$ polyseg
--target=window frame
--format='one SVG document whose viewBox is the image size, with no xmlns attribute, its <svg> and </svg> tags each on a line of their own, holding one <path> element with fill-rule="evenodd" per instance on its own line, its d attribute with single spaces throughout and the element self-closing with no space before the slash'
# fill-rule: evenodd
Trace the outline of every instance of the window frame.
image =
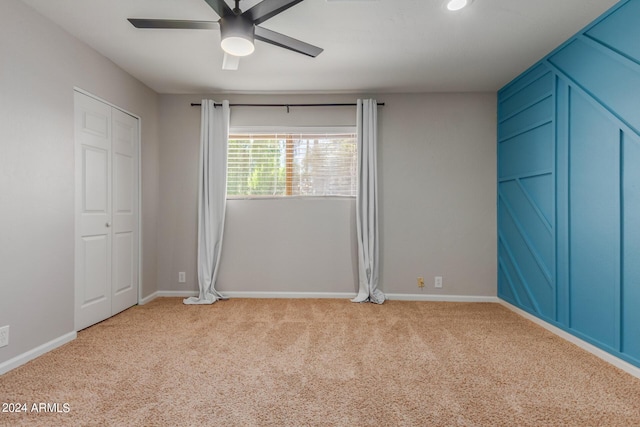
<svg viewBox="0 0 640 427">
<path fill-rule="evenodd" d="M 357 149 L 357 127 L 354 125 L 345 125 L 341 126 L 229 126 L 229 135 L 240 134 L 333 134 L 353 134 L 356 139 L 356 151 Z M 327 196 L 310 195 L 230 195 L 226 194 L 226 200 L 282 200 L 303 199 L 307 200 L 316 199 L 355 199 L 356 196 L 331 195 Z M 290 152 L 287 152 L 286 168 L 289 169 L 292 167 L 289 161 Z M 291 186 L 293 181 L 289 179 L 290 174 L 288 169 L 287 174 L 287 186 Z"/>
</svg>

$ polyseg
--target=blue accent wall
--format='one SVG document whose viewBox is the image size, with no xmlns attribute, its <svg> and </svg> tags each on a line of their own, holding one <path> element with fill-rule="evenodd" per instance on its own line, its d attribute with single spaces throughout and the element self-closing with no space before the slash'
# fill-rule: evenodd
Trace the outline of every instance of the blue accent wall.
<svg viewBox="0 0 640 427">
<path fill-rule="evenodd" d="M 621 2 L 589 26 L 498 92 L 498 294 L 500 298 L 635 365 L 640 367 L 640 0 L 627 0 Z"/>
</svg>

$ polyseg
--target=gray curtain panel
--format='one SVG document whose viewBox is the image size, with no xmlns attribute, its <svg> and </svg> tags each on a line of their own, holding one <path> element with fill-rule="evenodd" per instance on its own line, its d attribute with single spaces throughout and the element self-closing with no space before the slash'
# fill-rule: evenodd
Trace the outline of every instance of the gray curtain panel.
<svg viewBox="0 0 640 427">
<path fill-rule="evenodd" d="M 215 290 L 215 284 L 218 271 L 222 245 L 225 218 L 226 198 L 227 144 L 228 139 L 230 110 L 228 101 L 223 101 L 221 106 L 216 106 L 214 100 L 202 100 L 201 121 L 201 142 L 199 168 L 198 232 L 198 255 L 197 264 L 199 288 L 199 296 L 185 299 L 183 304 L 212 304 L 220 299 L 227 299 Z"/>
<path fill-rule="evenodd" d="M 379 275 L 379 251 L 377 167 L 377 100 L 370 99 L 362 100 L 358 99 L 357 104 L 358 173 L 359 184 L 356 200 L 356 218 L 358 249 L 358 269 L 359 289 L 357 297 L 351 302 L 369 302 L 381 304 L 385 301 L 385 295 L 378 289 Z"/>
</svg>

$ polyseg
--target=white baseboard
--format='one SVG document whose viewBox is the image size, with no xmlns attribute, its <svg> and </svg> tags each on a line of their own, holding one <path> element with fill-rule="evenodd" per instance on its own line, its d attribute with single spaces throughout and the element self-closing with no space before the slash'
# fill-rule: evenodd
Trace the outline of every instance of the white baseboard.
<svg viewBox="0 0 640 427">
<path fill-rule="evenodd" d="M 185 298 L 193 296 L 198 296 L 200 292 L 196 291 L 156 291 L 157 297 L 183 297 Z"/>
<path fill-rule="evenodd" d="M 564 339 L 572 343 L 618 368 L 640 379 L 640 368 L 637 367 L 599 348 L 561 329 L 499 298 L 499 303 L 523 317 L 533 322 Z"/>
<path fill-rule="evenodd" d="M 177 297 L 186 298 L 194 296 L 198 296 L 199 292 L 197 291 L 156 291 L 139 301 L 139 305 L 144 305 L 149 303 L 157 298 L 162 297 L 172 297 L 179 298 Z"/>
<path fill-rule="evenodd" d="M 357 293 L 325 292 L 270 292 L 266 291 L 262 292 L 252 291 L 220 291 L 220 293 L 229 298 L 283 299 L 345 299 L 349 300 L 356 297 Z M 497 297 L 489 296 L 470 296 L 448 295 L 403 294 L 390 293 L 385 295 L 388 300 L 407 301 L 450 302 L 483 302 L 496 303 L 500 301 Z M 139 304 L 144 305 L 159 297 L 189 297 L 198 295 L 198 291 L 157 291 L 141 300 Z"/>
<path fill-rule="evenodd" d="M 245 292 L 241 291 L 229 291 L 231 292 L 220 291 L 221 294 L 229 298 L 246 298 L 269 299 L 352 299 L 356 297 L 357 293 L 322 292 L 253 292 L 249 291 Z"/>
<path fill-rule="evenodd" d="M 158 292 L 153 292 L 153 293 L 139 300 L 138 305 L 144 305 L 152 301 L 158 297 Z"/>
<path fill-rule="evenodd" d="M 449 295 L 438 295 L 416 294 L 396 294 L 393 293 L 389 294 L 385 294 L 388 300 L 407 301 L 443 302 L 465 302 L 488 303 L 496 303 L 500 300 L 496 297 L 490 296 L 471 296 Z"/>
<path fill-rule="evenodd" d="M 338 299 L 354 299 L 357 293 L 339 293 L 317 292 L 264 292 L 242 291 L 218 291 L 227 298 L 244 298 L 267 299 L 302 299 L 306 298 L 325 299 L 329 298 Z M 178 297 L 185 298 L 199 295 L 199 291 L 157 291 L 141 300 L 138 305 L 144 305 L 159 297 Z"/>
<path fill-rule="evenodd" d="M 0 375 L 2 375 L 56 348 L 76 339 L 77 333 L 73 331 L 28 351 L 0 364 Z"/>
</svg>

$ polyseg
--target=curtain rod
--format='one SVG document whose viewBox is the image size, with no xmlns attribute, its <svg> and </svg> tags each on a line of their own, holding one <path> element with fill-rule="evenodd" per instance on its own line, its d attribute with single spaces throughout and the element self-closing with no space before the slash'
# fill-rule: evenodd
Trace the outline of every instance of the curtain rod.
<svg viewBox="0 0 640 427">
<path fill-rule="evenodd" d="M 341 106 L 356 106 L 356 103 L 330 103 L 308 104 L 248 104 L 244 103 L 242 104 L 229 104 L 230 107 L 286 107 L 287 109 L 290 107 L 308 107 Z M 190 106 L 201 106 L 201 103 L 191 103 Z M 222 106 L 222 103 L 214 103 L 214 106 Z M 378 103 L 377 106 L 384 106 L 386 103 Z"/>
</svg>

